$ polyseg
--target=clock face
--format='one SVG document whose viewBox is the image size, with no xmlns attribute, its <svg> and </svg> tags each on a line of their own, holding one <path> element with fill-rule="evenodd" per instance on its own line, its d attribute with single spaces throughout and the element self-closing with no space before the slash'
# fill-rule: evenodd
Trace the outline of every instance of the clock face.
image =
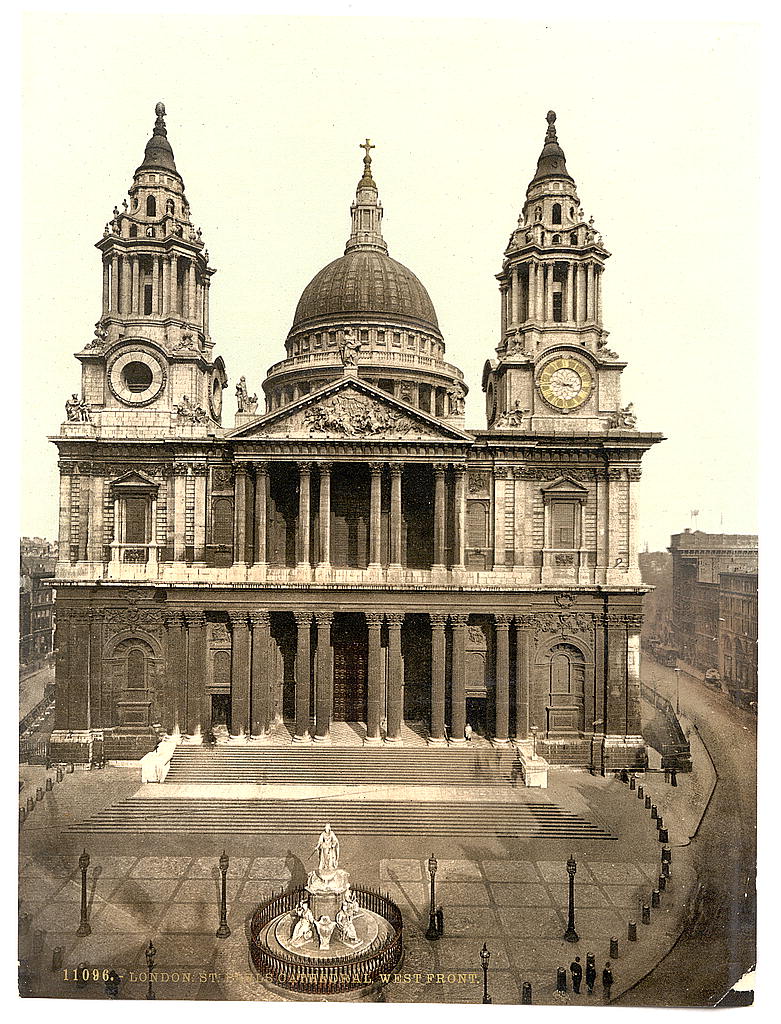
<svg viewBox="0 0 781 1024">
<path fill-rule="evenodd" d="M 555 359 L 545 365 L 538 379 L 538 387 L 543 398 L 556 409 L 567 411 L 577 408 L 587 400 L 593 390 L 594 379 L 591 371 L 584 361 L 568 356 L 563 356 Z"/>
<path fill-rule="evenodd" d="M 496 413 L 496 398 L 494 380 L 489 380 L 486 389 L 486 411 L 487 421 L 489 426 L 493 423 Z"/>
<path fill-rule="evenodd" d="M 146 348 L 125 348 L 110 364 L 108 374 L 108 383 L 113 394 L 124 404 L 137 407 L 147 405 L 158 397 L 166 381 L 166 369 L 159 357 Z"/>
<path fill-rule="evenodd" d="M 219 372 L 215 369 L 212 373 L 209 392 L 209 401 L 212 414 L 215 420 L 220 421 L 222 408 L 222 381 Z"/>
</svg>

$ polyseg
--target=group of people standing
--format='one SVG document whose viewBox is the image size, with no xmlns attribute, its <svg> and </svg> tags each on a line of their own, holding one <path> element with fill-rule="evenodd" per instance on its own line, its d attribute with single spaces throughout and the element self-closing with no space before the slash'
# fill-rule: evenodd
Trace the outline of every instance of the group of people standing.
<svg viewBox="0 0 781 1024">
<path fill-rule="evenodd" d="M 570 965 L 570 970 L 572 981 L 572 987 L 574 994 L 579 995 L 581 990 L 581 986 L 584 976 L 584 971 L 579 956 Z M 597 977 L 594 954 L 588 954 L 585 971 L 585 981 L 588 994 L 592 996 Z M 613 983 L 613 976 L 610 961 L 607 961 L 602 972 L 602 982 L 604 998 L 606 1002 L 610 1000 L 611 990 Z"/>
</svg>

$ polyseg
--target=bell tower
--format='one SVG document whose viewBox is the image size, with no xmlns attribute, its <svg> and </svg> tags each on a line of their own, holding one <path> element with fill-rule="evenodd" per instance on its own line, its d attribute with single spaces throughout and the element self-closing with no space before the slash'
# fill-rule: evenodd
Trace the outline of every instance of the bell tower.
<svg viewBox="0 0 781 1024">
<path fill-rule="evenodd" d="M 182 177 L 177 170 L 165 123 L 165 106 L 156 104 L 154 129 L 121 210 L 116 206 L 97 246 L 102 258 L 102 309 L 93 337 L 76 356 L 82 364 L 82 403 L 80 425 L 66 424 L 70 432 L 135 436 L 153 429 L 164 434 L 197 436 L 214 433 L 221 420 L 222 391 L 228 383 L 222 359 L 212 360 L 213 343 L 209 331 L 209 288 L 214 269 L 210 267 L 200 228 L 194 227 Z"/>
<path fill-rule="evenodd" d="M 527 188 L 522 212 L 508 242 L 501 271 L 498 276 L 501 300 L 501 322 L 497 358 L 485 363 L 483 376 L 488 428 L 543 432 L 602 431 L 621 426 L 634 426 L 632 410 L 620 410 L 620 374 L 626 364 L 606 346 L 608 334 L 602 320 L 602 277 L 609 254 L 591 216 L 587 221 L 557 136 L 555 111 L 548 111 L 546 135 L 534 175 Z"/>
</svg>

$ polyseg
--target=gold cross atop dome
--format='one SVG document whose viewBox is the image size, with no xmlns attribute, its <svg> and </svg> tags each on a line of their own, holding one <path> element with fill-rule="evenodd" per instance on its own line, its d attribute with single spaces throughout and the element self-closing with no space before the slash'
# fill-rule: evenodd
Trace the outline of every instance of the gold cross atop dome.
<svg viewBox="0 0 781 1024">
<path fill-rule="evenodd" d="M 374 185 L 371 172 L 371 165 L 372 159 L 369 151 L 376 148 L 371 142 L 369 138 L 366 138 L 365 142 L 359 145 L 365 152 L 363 160 L 364 164 L 364 168 L 362 181 Z"/>
</svg>

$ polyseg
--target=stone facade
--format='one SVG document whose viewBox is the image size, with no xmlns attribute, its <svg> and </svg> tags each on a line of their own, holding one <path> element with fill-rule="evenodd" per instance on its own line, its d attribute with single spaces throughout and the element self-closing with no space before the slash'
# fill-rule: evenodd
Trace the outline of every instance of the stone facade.
<svg viewBox="0 0 781 1024">
<path fill-rule="evenodd" d="M 116 214 L 98 245 L 104 260 L 103 317 L 82 353 L 83 391 L 56 438 L 61 472 L 57 645 L 58 707 L 52 750 L 122 760 L 141 756 L 166 732 L 196 742 L 215 728 L 258 742 L 285 723 L 293 742 L 328 743 L 333 720 L 359 722 L 367 744 L 402 742 L 404 722 L 438 743 L 463 743 L 466 723 L 500 745 L 538 733 L 538 750 L 552 761 L 605 769 L 644 763 L 639 713 L 639 662 L 643 588 L 638 567 L 635 500 L 642 456 L 662 435 L 638 432 L 631 406 L 621 407 L 619 385 L 624 363 L 605 346 L 600 281 L 608 254 L 592 223 L 584 220 L 550 114 L 544 149 L 499 275 L 502 312 L 497 358 L 486 363 L 487 429 L 465 430 L 462 372 L 444 360 L 445 346 L 430 299 L 416 276 L 387 255 L 368 139 L 345 255 L 315 276 L 298 303 L 283 359 L 265 377 L 265 413 L 240 379 L 235 426 L 221 422 L 225 367 L 212 353 L 208 316 L 210 270 L 200 234 L 193 228 L 159 104 L 155 130 L 130 192 L 131 208 Z"/>
</svg>

